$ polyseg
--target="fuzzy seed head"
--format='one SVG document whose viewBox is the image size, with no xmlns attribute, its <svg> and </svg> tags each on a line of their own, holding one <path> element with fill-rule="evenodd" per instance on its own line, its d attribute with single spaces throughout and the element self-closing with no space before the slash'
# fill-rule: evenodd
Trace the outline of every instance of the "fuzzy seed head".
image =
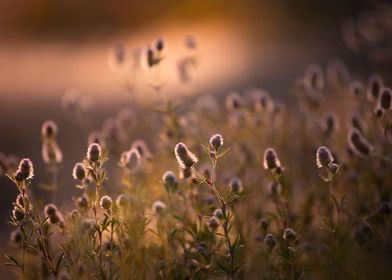
<svg viewBox="0 0 392 280">
<path fill-rule="evenodd" d="M 166 205 L 161 201 L 158 200 L 153 203 L 152 209 L 154 214 L 160 216 L 162 216 L 164 213 L 166 209 Z"/>
<path fill-rule="evenodd" d="M 121 208 L 126 208 L 128 206 L 129 202 L 129 200 L 126 195 L 122 194 L 121 194 L 117 197 L 116 202 L 117 206 Z"/>
<path fill-rule="evenodd" d="M 223 144 L 223 138 L 220 134 L 216 134 L 214 135 L 210 138 L 209 142 L 212 148 L 216 151 L 220 150 L 219 149 Z"/>
<path fill-rule="evenodd" d="M 265 236 L 264 243 L 269 249 L 273 249 L 277 242 L 277 240 L 275 236 L 276 235 L 274 235 L 270 233 Z"/>
<path fill-rule="evenodd" d="M 177 187 L 179 183 L 177 178 L 173 172 L 171 171 L 166 171 L 162 177 L 162 180 L 165 186 L 169 188 L 175 188 Z"/>
<path fill-rule="evenodd" d="M 391 109 L 392 99 L 392 93 L 390 88 L 384 88 L 381 93 L 379 101 L 379 105 L 382 109 L 387 110 Z"/>
<path fill-rule="evenodd" d="M 264 155 L 263 165 L 266 170 L 271 170 L 276 169 L 276 168 L 281 166 L 280 161 L 275 150 L 273 148 L 269 148 L 265 150 Z"/>
<path fill-rule="evenodd" d="M 267 230 L 269 225 L 269 223 L 268 219 L 267 219 L 263 217 L 263 218 L 260 219 L 259 224 L 260 228 L 264 230 Z"/>
<path fill-rule="evenodd" d="M 213 231 L 214 231 L 219 227 L 220 223 L 217 217 L 213 216 L 208 219 L 208 227 Z"/>
<path fill-rule="evenodd" d="M 352 81 L 349 87 L 349 93 L 351 96 L 358 97 L 364 96 L 365 89 L 363 84 L 359 81 Z"/>
<path fill-rule="evenodd" d="M 174 151 L 175 153 L 176 158 L 181 168 L 183 168 L 183 169 L 192 167 L 194 164 L 198 162 L 198 160 L 196 156 L 191 152 L 188 150 L 187 146 L 183 143 L 178 143 L 175 147 Z"/>
<path fill-rule="evenodd" d="M 338 164 L 334 163 L 331 163 L 328 167 L 328 171 L 332 174 L 334 175 L 338 173 L 339 169 L 340 168 Z"/>
<path fill-rule="evenodd" d="M 243 98 L 237 93 L 233 92 L 228 95 L 225 100 L 226 109 L 229 111 L 234 111 L 244 107 L 244 103 L 245 105 Z"/>
<path fill-rule="evenodd" d="M 349 146 L 351 149 L 357 156 L 364 157 L 368 155 L 372 152 L 373 148 L 370 144 L 362 135 L 359 130 L 358 130 L 354 128 L 349 132 L 348 138 Z"/>
<path fill-rule="evenodd" d="M 88 207 L 88 199 L 84 196 L 80 197 L 79 197 L 76 202 L 77 203 L 77 207 L 81 210 L 86 210 Z"/>
<path fill-rule="evenodd" d="M 290 241 L 294 241 L 295 240 L 297 235 L 295 231 L 294 230 L 290 228 L 286 228 L 284 231 L 283 236 L 284 239 L 290 242 Z"/>
<path fill-rule="evenodd" d="M 155 43 L 155 47 L 158 52 L 160 52 L 164 49 L 165 45 L 165 42 L 163 38 L 161 37 L 157 38 L 157 39 Z"/>
<path fill-rule="evenodd" d="M 318 168 L 327 167 L 334 161 L 334 159 L 330 151 L 327 147 L 323 146 L 321 146 L 317 149 L 316 156 L 316 164 Z"/>
<path fill-rule="evenodd" d="M 106 195 L 102 197 L 100 201 L 100 206 L 102 209 L 109 210 L 111 208 L 112 204 L 112 202 L 113 202 L 111 197 L 107 195 Z"/>
<path fill-rule="evenodd" d="M 213 216 L 219 219 L 220 220 L 224 218 L 223 215 L 223 213 L 221 209 L 217 209 L 213 212 Z"/>
<path fill-rule="evenodd" d="M 81 181 L 85 179 L 86 177 L 86 170 L 83 164 L 84 163 L 78 162 L 80 163 L 76 163 L 73 169 L 72 175 L 75 180 L 81 180 Z"/>
<path fill-rule="evenodd" d="M 33 165 L 30 159 L 26 158 L 25 158 L 20 161 L 15 177 L 19 177 L 19 179 L 24 180 L 29 180 L 33 178 L 34 176 L 34 170 Z"/>
<path fill-rule="evenodd" d="M 151 158 L 152 155 L 151 152 L 146 143 L 144 140 L 139 139 L 134 141 L 131 147 L 131 149 L 136 149 L 139 153 L 141 158 L 147 159 Z"/>
<path fill-rule="evenodd" d="M 47 204 L 44 209 L 45 217 L 47 217 L 56 216 L 58 212 L 57 206 L 53 204 Z"/>
<path fill-rule="evenodd" d="M 15 220 L 19 222 L 20 222 L 24 219 L 25 215 L 25 214 L 22 210 L 17 207 L 14 207 L 12 211 L 12 215 Z"/>
<path fill-rule="evenodd" d="M 88 147 L 87 154 L 87 159 L 91 162 L 97 162 L 99 159 L 101 155 L 101 148 L 99 144 L 95 143 L 93 143 Z"/>
<path fill-rule="evenodd" d="M 41 128 L 41 132 L 42 136 L 48 139 L 52 139 L 56 137 L 58 130 L 57 124 L 53 121 L 52 120 L 48 120 L 44 122 Z"/>
<path fill-rule="evenodd" d="M 369 101 L 374 101 L 378 100 L 379 97 L 382 89 L 384 85 L 382 78 L 378 75 L 371 75 L 373 76 L 369 77 L 367 88 L 367 97 Z"/>
<path fill-rule="evenodd" d="M 237 194 L 241 194 L 243 191 L 243 185 L 241 180 L 237 177 L 232 177 L 229 182 L 228 186 L 233 192 Z"/>
<path fill-rule="evenodd" d="M 135 170 L 140 164 L 141 156 L 138 150 L 134 148 L 131 149 L 131 150 L 123 152 L 121 155 L 120 161 L 120 165 L 125 167 L 131 170 Z"/>
<path fill-rule="evenodd" d="M 53 141 L 48 142 L 44 142 L 42 146 L 42 152 L 41 150 L 43 161 L 47 164 L 58 164 L 62 162 L 63 158 L 61 150 L 58 145 L 57 142 L 52 140 Z"/>
</svg>

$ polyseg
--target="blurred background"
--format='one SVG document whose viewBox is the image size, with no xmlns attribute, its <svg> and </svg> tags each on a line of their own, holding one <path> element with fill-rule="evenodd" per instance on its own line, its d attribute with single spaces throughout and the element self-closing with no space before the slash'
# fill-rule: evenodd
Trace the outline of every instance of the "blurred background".
<svg viewBox="0 0 392 280">
<path fill-rule="evenodd" d="M 52 119 L 59 125 L 58 141 L 64 156 L 64 163 L 60 171 L 62 179 L 59 200 L 70 200 L 74 191 L 71 174 L 73 164 L 81 159 L 85 152 L 87 134 L 64 109 L 64 93 L 72 91 L 83 94 L 89 118 L 89 129 L 99 129 L 104 119 L 115 114 L 121 108 L 134 106 L 135 102 L 147 107 L 160 98 L 186 98 L 201 94 L 213 94 L 218 96 L 232 90 L 242 91 L 251 85 L 268 89 L 272 95 L 290 103 L 290 86 L 311 62 L 324 66 L 332 59 L 340 58 L 347 63 L 349 70 L 360 76 L 380 69 L 388 74 L 388 67 L 390 47 L 374 53 L 372 44 L 356 48 L 350 22 L 366 17 L 366 11 L 380 7 L 379 1 L 366 1 L 352 0 L 347 1 L 275 0 L 210 1 L 190 0 L 177 1 L 89 0 L 1 0 L 0 8 L 0 152 L 33 159 L 37 181 L 43 180 L 45 168 L 41 156 L 40 127 L 45 120 Z M 152 74 L 142 68 L 120 67 L 113 62 L 113 51 L 122 49 L 126 58 L 143 56 L 143 50 L 158 37 L 165 38 L 164 58 L 157 73 Z M 183 84 L 179 70 L 179 60 L 190 53 L 184 41 L 186 37 L 194 39 L 198 61 L 194 82 Z M 3 176 L 0 181 L 2 191 L 0 207 L 0 224 L 5 225 L 11 213 L 11 204 L 17 193 L 16 188 Z M 0 232 L 0 244 L 6 244 L 10 228 L 3 226 Z M 49 194 L 37 189 L 37 193 L 43 197 Z M 154 114 L 153 110 L 146 110 L 144 114 Z M 160 90 L 156 90 L 157 82 Z"/>
</svg>

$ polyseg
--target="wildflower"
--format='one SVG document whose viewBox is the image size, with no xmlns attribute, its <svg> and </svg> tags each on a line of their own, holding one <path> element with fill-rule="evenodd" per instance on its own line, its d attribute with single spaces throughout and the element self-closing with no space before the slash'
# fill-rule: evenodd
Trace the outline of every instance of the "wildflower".
<svg viewBox="0 0 392 280">
<path fill-rule="evenodd" d="M 338 130 L 339 126 L 338 118 L 334 112 L 330 112 L 326 114 L 323 121 L 323 130 L 324 134 L 328 137 Z"/>
<path fill-rule="evenodd" d="M 126 151 L 121 154 L 120 163 L 120 165 L 127 168 L 131 170 L 135 170 L 140 164 L 140 161 L 141 157 L 139 152 L 137 149 L 133 148 L 132 150 Z"/>
<path fill-rule="evenodd" d="M 290 228 L 286 228 L 284 231 L 283 236 L 284 239 L 288 241 L 293 241 L 295 240 L 297 235 L 295 231 L 294 230 Z"/>
<path fill-rule="evenodd" d="M 277 242 L 277 240 L 275 236 L 276 235 L 274 235 L 270 233 L 266 235 L 264 240 L 264 244 L 271 250 L 274 248 Z"/>
<path fill-rule="evenodd" d="M 25 213 L 19 208 L 15 206 L 12 211 L 12 215 L 14 219 L 15 220 L 19 222 L 20 222 L 24 219 L 25 215 Z"/>
<path fill-rule="evenodd" d="M 323 146 L 321 146 L 317 149 L 316 156 L 316 163 L 318 168 L 327 167 L 334 161 L 334 159 L 330 151 L 327 147 Z"/>
<path fill-rule="evenodd" d="M 164 49 L 165 45 L 165 42 L 163 38 L 159 37 L 155 42 L 155 47 L 158 52 L 160 52 Z"/>
<path fill-rule="evenodd" d="M 363 96 L 365 91 L 364 85 L 359 81 L 356 80 L 356 81 L 351 82 L 350 86 L 349 87 L 349 91 L 350 95 L 357 97 Z"/>
<path fill-rule="evenodd" d="M 33 165 L 30 159 L 26 158 L 25 158 L 20 161 L 20 162 L 17 170 L 15 174 L 15 177 L 19 177 L 16 179 L 25 180 L 29 180 L 33 178 L 34 176 L 34 170 Z"/>
<path fill-rule="evenodd" d="M 353 128 L 349 133 L 348 138 L 349 145 L 351 149 L 356 155 L 361 156 L 366 156 L 370 154 L 372 152 L 373 148 L 370 144 L 362 135 L 358 129 Z"/>
<path fill-rule="evenodd" d="M 359 245 L 363 245 L 367 242 L 373 238 L 373 231 L 369 223 L 362 221 L 358 226 L 355 231 L 355 237 Z"/>
<path fill-rule="evenodd" d="M 91 162 L 97 162 L 99 159 L 101 155 L 101 148 L 99 144 L 95 143 L 92 143 L 88 148 L 87 155 L 87 159 Z"/>
<path fill-rule="evenodd" d="M 391 89 L 387 88 L 384 88 L 381 93 L 379 101 L 379 105 L 382 109 L 387 110 L 391 109 L 392 97 Z"/>
<path fill-rule="evenodd" d="M 48 139 L 52 139 L 56 137 L 58 130 L 57 124 L 53 121 L 52 120 L 48 120 L 44 122 L 41 128 L 41 132 L 42 136 Z"/>
<path fill-rule="evenodd" d="M 16 229 L 12 231 L 10 235 L 10 241 L 14 244 L 19 244 L 22 240 L 22 236 L 19 229 Z"/>
<path fill-rule="evenodd" d="M 357 114 L 355 114 L 351 116 L 350 123 L 352 127 L 356 129 L 362 133 L 365 131 L 365 125 L 363 119 Z"/>
<path fill-rule="evenodd" d="M 167 191 L 171 193 L 175 192 L 176 191 L 179 184 L 178 180 L 174 173 L 172 171 L 169 171 L 165 172 L 162 178 L 162 180 Z"/>
<path fill-rule="evenodd" d="M 219 134 L 215 134 L 210 138 L 209 142 L 212 148 L 216 151 L 220 150 L 219 149 L 223 144 L 223 137 Z"/>
<path fill-rule="evenodd" d="M 274 105 L 272 100 L 269 94 L 266 90 L 262 89 L 257 89 L 253 92 L 252 97 L 254 101 L 254 110 L 257 112 L 266 112 L 264 111 L 272 112 L 274 108 Z"/>
<path fill-rule="evenodd" d="M 275 150 L 273 148 L 269 148 L 265 150 L 264 155 L 263 165 L 266 170 L 271 170 L 276 169 L 276 168 L 281 166 L 280 161 Z"/>
<path fill-rule="evenodd" d="M 154 213 L 155 214 L 159 216 L 162 216 L 164 213 L 166 209 L 166 205 L 161 201 L 158 200 L 153 203 L 152 209 Z"/>
<path fill-rule="evenodd" d="M 223 213 L 221 209 L 216 209 L 215 211 L 214 209 L 213 216 L 219 219 L 220 220 L 224 218 L 223 215 Z"/>
<path fill-rule="evenodd" d="M 209 228 L 213 231 L 217 229 L 219 227 L 220 223 L 217 217 L 213 216 L 208 219 L 208 224 Z"/>
<path fill-rule="evenodd" d="M 106 195 L 102 197 L 100 201 L 100 207 L 106 210 L 109 210 L 111 208 L 112 204 L 112 198 L 110 196 Z"/>
<path fill-rule="evenodd" d="M 238 93 L 232 92 L 226 97 L 225 102 L 226 108 L 228 111 L 232 111 L 237 110 L 243 107 L 244 107 L 244 102 L 242 98 Z"/>
<path fill-rule="evenodd" d="M 211 173 L 212 171 L 211 169 L 211 165 L 208 163 L 204 164 L 199 168 L 199 173 L 203 175 L 208 179 L 212 178 L 211 177 Z"/>
<path fill-rule="evenodd" d="M 235 177 L 232 177 L 229 182 L 228 185 L 228 186 L 234 193 L 239 194 L 243 192 L 243 186 L 242 182 L 239 178 Z"/>
<path fill-rule="evenodd" d="M 180 166 L 183 169 L 192 167 L 198 160 L 196 156 L 191 152 L 188 149 L 184 143 L 178 143 L 175 147 L 174 152 L 175 150 L 175 155 Z"/>
<path fill-rule="evenodd" d="M 80 163 L 76 163 L 73 169 L 72 175 L 75 180 L 81 180 L 81 181 L 85 179 L 86 177 L 86 170 L 83 163 L 79 162 Z"/>
<path fill-rule="evenodd" d="M 88 199 L 84 196 L 80 197 L 76 200 L 77 207 L 82 210 L 86 210 L 88 207 Z"/>
<path fill-rule="evenodd" d="M 127 207 L 129 203 L 129 199 L 123 194 L 121 194 L 117 197 L 116 202 L 117 206 L 121 208 L 123 208 Z"/>
<path fill-rule="evenodd" d="M 315 64 L 310 64 L 305 71 L 304 80 L 305 78 L 305 85 L 306 85 L 308 89 L 310 89 L 318 91 L 322 91 L 324 87 L 324 76 L 322 68 L 319 65 Z"/>
<path fill-rule="evenodd" d="M 45 216 L 48 217 L 57 215 L 58 210 L 56 205 L 52 204 L 47 204 L 44 209 Z"/>
<path fill-rule="evenodd" d="M 145 54 L 146 60 L 146 62 L 147 66 L 151 68 L 152 67 L 156 64 L 155 56 L 154 54 L 154 50 L 150 47 L 149 46 L 146 50 L 146 56 Z"/>
<path fill-rule="evenodd" d="M 131 147 L 131 149 L 136 149 L 139 153 L 141 157 L 142 158 L 147 159 L 151 158 L 152 155 L 150 150 L 147 145 L 146 142 L 140 139 L 134 141 Z"/>
<path fill-rule="evenodd" d="M 268 229 L 269 223 L 268 219 L 267 219 L 263 217 L 263 218 L 260 219 L 259 224 L 260 228 L 266 231 Z"/>
<path fill-rule="evenodd" d="M 62 153 L 57 143 L 58 142 L 52 141 L 48 142 L 44 142 L 42 146 L 42 155 L 43 161 L 47 164 L 61 163 L 63 159 Z"/>
<path fill-rule="evenodd" d="M 392 213 L 392 209 L 390 204 L 391 203 L 383 201 L 385 202 L 382 202 L 380 206 L 378 211 L 380 211 L 378 212 L 384 215 L 390 215 Z"/>
<path fill-rule="evenodd" d="M 384 85 L 383 81 L 379 75 L 373 75 L 369 77 L 367 87 L 367 97 L 369 101 L 375 101 L 379 98 L 381 90 L 382 89 Z"/>
</svg>

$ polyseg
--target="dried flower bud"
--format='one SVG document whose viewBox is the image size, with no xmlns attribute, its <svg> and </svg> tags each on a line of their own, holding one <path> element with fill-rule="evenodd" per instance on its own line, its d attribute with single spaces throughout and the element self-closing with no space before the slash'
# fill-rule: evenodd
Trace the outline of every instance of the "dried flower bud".
<svg viewBox="0 0 392 280">
<path fill-rule="evenodd" d="M 174 152 L 175 150 L 175 155 L 180 166 L 183 169 L 192 167 L 198 160 L 196 156 L 188 150 L 188 149 L 184 143 L 178 143 L 175 147 Z"/>
<path fill-rule="evenodd" d="M 208 227 L 213 231 L 217 229 L 219 227 L 220 223 L 217 217 L 213 216 L 209 218 L 208 221 Z"/>
<path fill-rule="evenodd" d="M 48 120 L 44 122 L 41 128 L 41 133 L 43 137 L 50 139 L 52 139 L 56 137 L 58 130 L 57 124 L 53 121 L 52 120 Z"/>
<path fill-rule="evenodd" d="M 339 126 L 339 122 L 337 117 L 335 113 L 334 112 L 330 112 L 326 114 L 323 120 L 322 126 L 325 136 L 328 137 L 338 130 Z"/>
<path fill-rule="evenodd" d="M 362 135 L 359 130 L 358 130 L 354 128 L 349 132 L 348 139 L 349 145 L 351 149 L 356 155 L 361 156 L 366 156 L 370 154 L 373 149 L 373 148 L 370 144 Z"/>
<path fill-rule="evenodd" d="M 389 88 L 384 88 L 381 93 L 379 101 L 379 105 L 382 109 L 387 110 L 391 109 L 392 97 L 391 89 Z"/>
<path fill-rule="evenodd" d="M 266 170 L 271 170 L 276 169 L 276 168 L 281 166 L 280 161 L 275 150 L 273 148 L 269 148 L 265 150 L 264 155 L 263 165 Z"/>
<path fill-rule="evenodd" d="M 235 177 L 232 177 L 229 182 L 228 185 L 228 186 L 234 193 L 239 194 L 243 192 L 243 186 L 242 182 L 239 178 Z"/>
<path fill-rule="evenodd" d="M 74 179 L 77 180 L 82 180 L 86 178 L 86 171 L 84 166 L 83 163 L 79 163 L 81 162 L 77 163 L 76 163 L 73 169 L 73 173 L 72 174 Z"/>
<path fill-rule="evenodd" d="M 327 167 L 334 161 L 334 159 L 330 151 L 327 147 L 323 146 L 321 146 L 317 149 L 316 156 L 316 163 L 318 168 Z"/>
<path fill-rule="evenodd" d="M 209 142 L 212 148 L 216 151 L 220 150 L 219 149 L 223 144 L 223 137 L 219 134 L 215 134 L 210 138 Z"/>
<path fill-rule="evenodd" d="M 277 242 L 277 240 L 275 236 L 276 235 L 274 235 L 270 233 L 266 235 L 264 240 L 264 244 L 271 250 L 273 249 Z"/>
<path fill-rule="evenodd" d="M 284 230 L 283 237 L 284 239 L 290 242 L 290 241 L 294 241 L 295 240 L 297 236 L 296 232 L 292 229 L 291 228 L 287 228 Z"/>
<path fill-rule="evenodd" d="M 15 177 L 20 177 L 21 180 L 29 180 L 33 178 L 34 176 L 34 170 L 33 165 L 30 159 L 26 158 L 25 158 L 20 161 L 18 169 L 15 175 Z M 17 175 L 19 176 L 16 176 Z"/>
<path fill-rule="evenodd" d="M 106 195 L 102 197 L 100 201 L 100 207 L 106 210 L 109 210 L 111 208 L 112 204 L 112 198 L 110 196 Z"/>
<path fill-rule="evenodd" d="M 134 141 L 131 147 L 131 149 L 136 149 L 139 153 L 141 157 L 147 159 L 151 158 L 152 155 L 150 150 L 147 145 L 146 142 L 140 139 Z"/>
<path fill-rule="evenodd" d="M 92 143 L 88 148 L 87 155 L 87 159 L 91 162 L 97 162 L 99 159 L 101 155 L 101 148 L 99 144 L 95 143 Z"/>
<path fill-rule="evenodd" d="M 152 209 L 154 213 L 155 214 L 159 216 L 162 216 L 164 213 L 166 209 L 166 205 L 161 201 L 158 200 L 153 203 Z"/>
</svg>

